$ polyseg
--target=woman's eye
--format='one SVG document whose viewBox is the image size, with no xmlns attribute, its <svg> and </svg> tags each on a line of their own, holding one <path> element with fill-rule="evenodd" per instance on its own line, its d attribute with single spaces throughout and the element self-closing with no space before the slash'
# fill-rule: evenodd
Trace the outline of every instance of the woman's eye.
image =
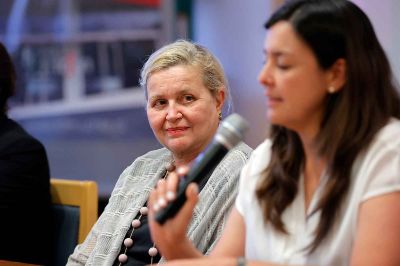
<svg viewBox="0 0 400 266">
<path fill-rule="evenodd" d="M 191 95 L 185 95 L 183 98 L 184 102 L 190 102 L 194 101 L 194 97 Z"/>
<path fill-rule="evenodd" d="M 286 61 L 288 60 L 277 60 L 276 65 L 278 69 L 285 70 L 289 69 L 292 66 Z"/>
<path fill-rule="evenodd" d="M 278 68 L 282 70 L 286 70 L 290 68 L 290 66 L 288 65 L 281 64 L 277 65 Z"/>
<path fill-rule="evenodd" d="M 162 99 L 157 99 L 159 100 L 156 100 L 153 102 L 153 106 L 156 107 L 160 107 L 164 106 L 167 102 L 166 100 Z"/>
</svg>

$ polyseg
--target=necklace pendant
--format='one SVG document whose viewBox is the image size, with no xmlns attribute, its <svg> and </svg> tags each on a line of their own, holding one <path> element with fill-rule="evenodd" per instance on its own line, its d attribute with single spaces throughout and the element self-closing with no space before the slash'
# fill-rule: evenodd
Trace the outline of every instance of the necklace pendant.
<svg viewBox="0 0 400 266">
<path fill-rule="evenodd" d="M 124 240 L 124 244 L 126 248 L 129 248 L 133 246 L 133 239 L 131 238 L 127 238 Z"/>
<path fill-rule="evenodd" d="M 122 263 L 126 263 L 128 259 L 128 256 L 125 254 L 120 254 L 118 258 L 119 262 Z"/>
<path fill-rule="evenodd" d="M 147 207 L 143 207 L 140 209 L 140 213 L 143 215 L 147 215 L 148 213 L 148 208 Z"/>
<path fill-rule="evenodd" d="M 148 252 L 148 253 L 151 257 L 155 257 L 158 253 L 158 252 L 157 248 L 153 247 L 151 247 Z"/>
<path fill-rule="evenodd" d="M 141 223 L 139 219 L 134 219 L 132 222 L 132 227 L 135 229 L 139 227 L 140 227 Z"/>
</svg>

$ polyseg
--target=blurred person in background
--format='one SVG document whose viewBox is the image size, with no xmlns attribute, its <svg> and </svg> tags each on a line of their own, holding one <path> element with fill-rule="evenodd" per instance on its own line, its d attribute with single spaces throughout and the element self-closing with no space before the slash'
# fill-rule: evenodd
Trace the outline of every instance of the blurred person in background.
<svg viewBox="0 0 400 266">
<path fill-rule="evenodd" d="M 147 101 L 147 115 L 149 123 L 155 135 L 164 148 L 152 151 L 136 159 L 120 176 L 104 211 L 84 242 L 78 246 L 70 257 L 67 265 L 91 265 L 95 266 L 110 265 L 139 265 L 154 264 L 160 261 L 162 255 L 158 251 L 151 238 L 147 220 L 147 202 L 150 191 L 159 183 L 165 182 L 164 178 L 177 167 L 190 164 L 211 142 L 221 121 L 223 107 L 229 96 L 228 86 L 223 69 L 217 59 L 204 47 L 187 41 L 180 40 L 163 47 L 151 55 L 143 67 L 141 74 L 141 85 L 144 89 Z M 210 252 L 219 238 L 236 196 L 240 170 L 250 156 L 251 150 L 246 144 L 240 143 L 228 153 L 211 174 L 206 184 L 200 188 L 200 198 L 188 230 L 187 235 L 201 252 L 205 254 Z M 161 201 L 160 206 L 166 202 Z"/>
<path fill-rule="evenodd" d="M 49 265 L 52 254 L 51 249 L 51 229 L 52 222 L 50 188 L 50 177 L 47 156 L 43 145 L 36 139 L 29 134 L 17 123 L 7 117 L 7 101 L 15 92 L 16 73 L 10 57 L 4 45 L 0 42 L 0 106 L 1 110 L 0 117 L 0 259 L 44 265 Z"/>
</svg>

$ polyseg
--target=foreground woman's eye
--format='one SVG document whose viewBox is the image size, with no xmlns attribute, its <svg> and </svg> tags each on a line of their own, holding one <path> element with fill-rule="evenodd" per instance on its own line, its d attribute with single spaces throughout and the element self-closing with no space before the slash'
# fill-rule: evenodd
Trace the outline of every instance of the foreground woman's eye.
<svg viewBox="0 0 400 266">
<path fill-rule="evenodd" d="M 282 70 L 286 70 L 290 69 L 290 66 L 288 65 L 281 64 L 277 65 L 278 68 Z"/>
</svg>

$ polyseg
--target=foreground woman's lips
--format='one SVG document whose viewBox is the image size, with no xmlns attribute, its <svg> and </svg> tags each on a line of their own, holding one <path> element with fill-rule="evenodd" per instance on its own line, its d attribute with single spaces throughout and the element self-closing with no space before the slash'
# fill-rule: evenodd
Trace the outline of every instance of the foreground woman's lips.
<svg viewBox="0 0 400 266">
<path fill-rule="evenodd" d="M 284 101 L 283 100 L 283 99 L 279 97 L 276 97 L 268 95 L 267 98 L 267 105 L 268 107 L 272 107 Z"/>
</svg>

